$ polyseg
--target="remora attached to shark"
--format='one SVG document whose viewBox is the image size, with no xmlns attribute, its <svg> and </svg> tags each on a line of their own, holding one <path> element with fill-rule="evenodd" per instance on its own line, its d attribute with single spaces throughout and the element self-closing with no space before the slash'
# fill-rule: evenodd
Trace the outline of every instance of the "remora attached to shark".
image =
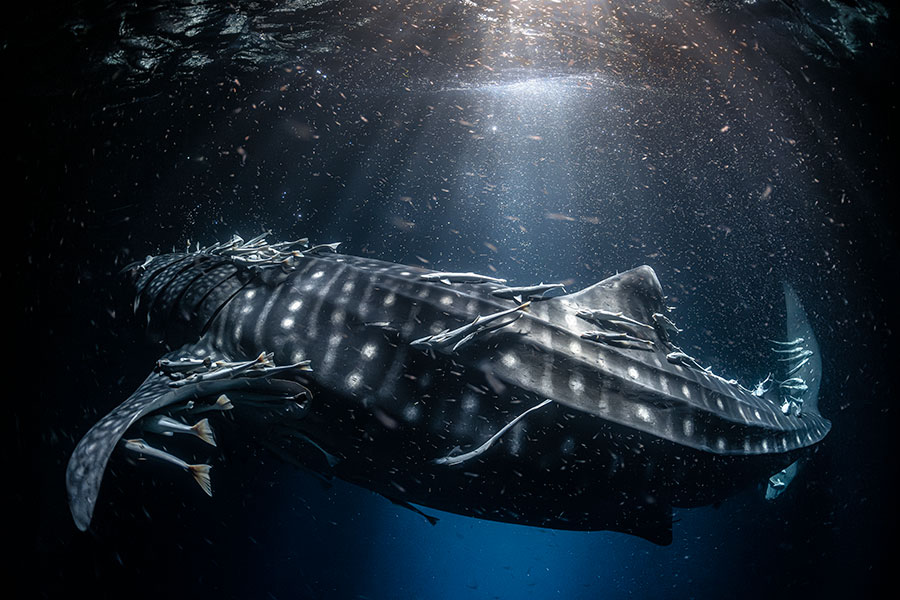
<svg viewBox="0 0 900 600">
<path fill-rule="evenodd" d="M 246 242 L 238 238 L 197 251 L 159 255 L 131 268 L 138 289 L 134 309 L 145 312 L 150 327 L 172 347 L 137 391 L 85 434 L 73 453 L 65 476 L 74 523 L 83 531 L 90 525 L 107 460 L 128 431 L 162 415 L 186 420 L 201 412 L 213 425 L 226 414 L 279 456 L 370 489 L 414 511 L 411 503 L 482 518 L 551 528 L 622 531 L 663 544 L 671 542 L 672 507 L 706 505 L 792 465 L 803 450 L 822 440 L 831 426 L 816 410 L 822 364 L 811 328 L 795 294 L 787 285 L 788 342 L 774 342 L 778 358 L 787 358 L 782 382 L 770 377 L 751 390 L 709 372 L 673 345 L 661 288 L 653 269 L 643 265 L 574 293 L 522 303 L 502 292 L 502 280 L 434 271 L 335 253 L 335 244 L 304 250 L 306 240 L 269 245 L 262 236 Z M 152 446 L 150 437 L 134 450 L 181 466 L 185 462 Z"/>
</svg>

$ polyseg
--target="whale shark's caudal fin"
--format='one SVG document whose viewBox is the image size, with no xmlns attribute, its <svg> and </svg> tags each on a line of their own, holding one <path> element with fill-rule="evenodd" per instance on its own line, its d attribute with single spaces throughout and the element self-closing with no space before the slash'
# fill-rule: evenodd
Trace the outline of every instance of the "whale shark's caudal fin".
<svg viewBox="0 0 900 600">
<path fill-rule="evenodd" d="M 309 395 L 308 390 L 297 382 L 274 377 L 285 372 L 304 370 L 305 363 L 277 367 L 271 361 L 271 355 L 261 354 L 258 358 L 240 362 L 227 362 L 227 357 L 214 361 L 205 347 L 198 344 L 186 346 L 163 357 L 145 381 L 128 399 L 104 417 L 88 431 L 74 449 L 66 470 L 66 483 L 70 509 L 76 525 L 81 530 L 86 530 L 90 524 L 106 465 L 113 450 L 127 430 L 145 416 L 176 405 L 200 406 L 204 399 L 209 406 L 225 392 L 236 402 L 249 398 L 258 403 L 261 399 L 273 405 L 284 405 L 290 410 L 302 404 Z M 209 470 L 202 465 L 187 465 L 188 469 L 204 490 L 210 495 Z M 208 441 L 212 440 L 210 429 Z M 294 413 L 303 411 L 297 408 Z"/>
<path fill-rule="evenodd" d="M 798 295 L 786 281 L 783 285 L 786 305 L 786 341 L 773 341 L 773 350 L 782 368 L 778 392 L 784 413 L 803 418 L 803 415 L 819 415 L 818 406 L 818 397 L 822 376 L 822 362 L 819 346 L 806 313 L 801 304 Z M 765 494 L 766 500 L 773 500 L 782 494 L 795 477 L 800 466 L 800 461 L 795 461 L 769 478 Z M 758 386 L 758 393 L 762 393 L 762 387 L 772 376 Z M 825 420 L 826 429 L 831 425 Z"/>
<path fill-rule="evenodd" d="M 818 398 L 822 375 L 822 361 L 819 346 L 807 316 L 794 289 L 785 281 L 784 289 L 786 308 L 786 328 L 787 340 L 792 341 L 803 340 L 798 342 L 796 347 L 804 349 L 797 353 L 797 359 L 786 361 L 785 379 L 798 378 L 805 384 L 806 388 L 802 396 L 803 411 L 818 414 Z"/>
</svg>

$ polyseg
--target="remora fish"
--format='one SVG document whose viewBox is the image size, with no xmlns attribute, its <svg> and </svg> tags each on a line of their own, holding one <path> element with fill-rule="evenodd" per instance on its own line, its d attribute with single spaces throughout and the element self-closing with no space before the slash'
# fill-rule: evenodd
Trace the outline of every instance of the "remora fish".
<svg viewBox="0 0 900 600">
<path fill-rule="evenodd" d="M 212 491 L 209 472 L 212 466 L 205 464 L 189 464 L 165 451 L 151 446 L 142 439 L 130 439 L 124 441 L 123 444 L 126 449 L 144 456 L 149 456 L 175 465 L 190 473 L 194 479 L 207 495 L 212 496 Z"/>
<path fill-rule="evenodd" d="M 535 303 L 515 321 L 477 335 L 462 347 L 416 348 L 411 342 L 471 323 L 475 317 L 509 310 L 509 302 L 492 294 L 500 285 L 487 280 L 476 286 L 448 286 L 424 269 L 334 253 L 299 254 L 284 262 L 280 246 L 256 241 L 251 248 L 237 243 L 155 257 L 132 269 L 151 332 L 175 347 L 130 398 L 95 425 L 76 446 L 65 474 L 71 510 L 78 528 L 89 527 L 108 457 L 127 430 L 143 419 L 192 406 L 211 406 L 223 393 L 234 402 L 233 421 L 280 454 L 382 494 L 401 506 L 420 505 L 488 519 L 552 528 L 623 531 L 662 544 L 671 542 L 672 507 L 713 503 L 742 487 L 760 482 L 794 462 L 804 449 L 822 440 L 831 428 L 816 407 L 822 365 L 812 331 L 794 292 L 786 288 L 789 339 L 814 353 L 791 378 L 756 395 L 713 374 L 668 362 L 658 328 L 643 332 L 652 349 L 623 348 L 581 339 L 591 325 L 577 316 L 579 311 L 598 310 L 626 315 L 643 324 L 665 311 L 661 287 L 653 270 L 645 265 L 617 275 L 578 292 Z M 803 395 L 803 415 L 782 413 L 781 406 L 788 393 Z M 389 331 L 371 324 L 392 323 Z"/>
<path fill-rule="evenodd" d="M 434 347 L 443 349 L 451 347 L 454 352 L 467 342 L 474 338 L 478 334 L 512 324 L 519 314 L 530 306 L 530 301 L 513 308 L 500 311 L 490 315 L 478 315 L 473 321 L 453 330 L 444 330 L 436 334 L 427 336 L 410 342 L 410 346 L 421 347 Z M 515 313 L 515 318 L 498 325 L 496 322 Z"/>
<path fill-rule="evenodd" d="M 481 283 L 492 283 L 503 284 L 508 280 L 469 272 L 429 272 L 420 275 L 420 281 L 439 281 L 448 285 L 455 283 L 470 283 L 474 284 Z"/>
<path fill-rule="evenodd" d="M 157 415 L 146 419 L 145 430 L 162 435 L 172 437 L 175 433 L 191 435 L 213 446 L 216 446 L 215 437 L 213 431 L 209 425 L 208 419 L 203 419 L 192 426 L 187 425 L 181 422 L 164 415 Z"/>
<path fill-rule="evenodd" d="M 496 289 L 491 292 L 493 296 L 500 298 L 516 300 L 518 302 L 525 300 L 542 300 L 547 299 L 552 296 L 546 296 L 550 292 L 558 292 L 565 293 L 564 285 L 559 283 L 553 284 L 541 284 L 536 285 L 515 287 L 507 287 Z"/>
</svg>

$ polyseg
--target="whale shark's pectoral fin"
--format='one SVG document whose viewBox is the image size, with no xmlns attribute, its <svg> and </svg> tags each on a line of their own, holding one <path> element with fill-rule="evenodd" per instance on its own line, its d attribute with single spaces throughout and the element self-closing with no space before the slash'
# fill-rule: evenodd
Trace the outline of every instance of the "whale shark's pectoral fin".
<svg viewBox="0 0 900 600">
<path fill-rule="evenodd" d="M 270 439 L 260 440 L 263 446 L 284 462 L 311 474 L 327 489 L 331 487 L 331 481 L 334 477 L 334 467 L 341 461 L 338 457 L 330 453 L 317 443 L 301 432 L 279 427 L 274 432 Z"/>
<path fill-rule="evenodd" d="M 436 459 L 432 462 L 436 464 L 456 465 L 469 460 L 478 456 L 486 451 L 505 433 L 528 414 L 539 409 L 552 402 L 552 399 L 547 399 L 539 404 L 526 410 L 507 424 L 476 449 L 465 453 L 459 453 L 460 449 L 457 445 L 447 456 Z"/>
<path fill-rule="evenodd" d="M 306 399 L 308 391 L 298 383 L 284 379 L 274 379 L 273 376 L 284 372 L 285 368 L 272 365 L 268 354 L 254 360 L 242 362 L 207 361 L 200 372 L 186 376 L 177 369 L 169 368 L 171 363 L 184 364 L 202 354 L 208 356 L 201 344 L 185 346 L 163 357 L 156 369 L 129 398 L 95 424 L 77 445 L 69 461 L 66 472 L 66 483 L 70 508 L 77 527 L 85 531 L 90 523 L 106 465 L 113 450 L 126 431 L 143 417 L 176 403 L 211 404 L 227 392 L 232 400 L 246 395 L 259 395 L 282 401 Z M 298 363 L 297 370 L 302 370 L 304 365 Z"/>
</svg>

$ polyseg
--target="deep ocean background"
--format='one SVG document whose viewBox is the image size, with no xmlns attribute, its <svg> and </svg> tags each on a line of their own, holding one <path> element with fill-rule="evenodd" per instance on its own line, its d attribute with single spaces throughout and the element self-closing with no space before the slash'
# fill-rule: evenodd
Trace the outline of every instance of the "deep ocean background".
<svg viewBox="0 0 900 600">
<path fill-rule="evenodd" d="M 13 258 L 0 272 L 2 288 L 13 300 L 6 369 L 9 382 L 5 496 L 12 499 L 9 572 L 22 597 L 417 598 L 760 598 L 867 595 L 889 581 L 889 555 L 897 534 L 897 264 L 897 18 L 881 4 L 866 1 L 510 2 L 108 2 L 23 4 L 6 15 L 0 49 L 4 75 L 6 202 Z M 184 478 L 115 461 L 104 482 L 91 533 L 76 531 L 66 505 L 63 475 L 70 451 L 89 426 L 130 394 L 163 351 L 131 316 L 131 293 L 118 270 L 146 254 L 268 230 L 279 240 L 307 236 L 316 242 L 344 241 L 341 251 L 438 269 L 495 272 L 518 284 L 564 280 L 575 290 L 628 268 L 648 263 L 657 271 L 681 328 L 680 345 L 717 371 L 752 385 L 771 365 L 766 342 L 783 331 L 782 281 L 793 283 L 805 305 L 822 348 L 825 377 L 819 403 L 834 429 L 811 453 L 790 489 L 774 503 L 762 500 L 763 483 L 713 507 L 677 511 L 673 544 L 663 548 L 624 534 L 550 531 L 442 514 L 437 527 L 372 493 L 341 482 L 326 490 L 317 480 L 251 447 L 236 449 L 214 462 L 215 496 L 209 500 Z"/>
</svg>

